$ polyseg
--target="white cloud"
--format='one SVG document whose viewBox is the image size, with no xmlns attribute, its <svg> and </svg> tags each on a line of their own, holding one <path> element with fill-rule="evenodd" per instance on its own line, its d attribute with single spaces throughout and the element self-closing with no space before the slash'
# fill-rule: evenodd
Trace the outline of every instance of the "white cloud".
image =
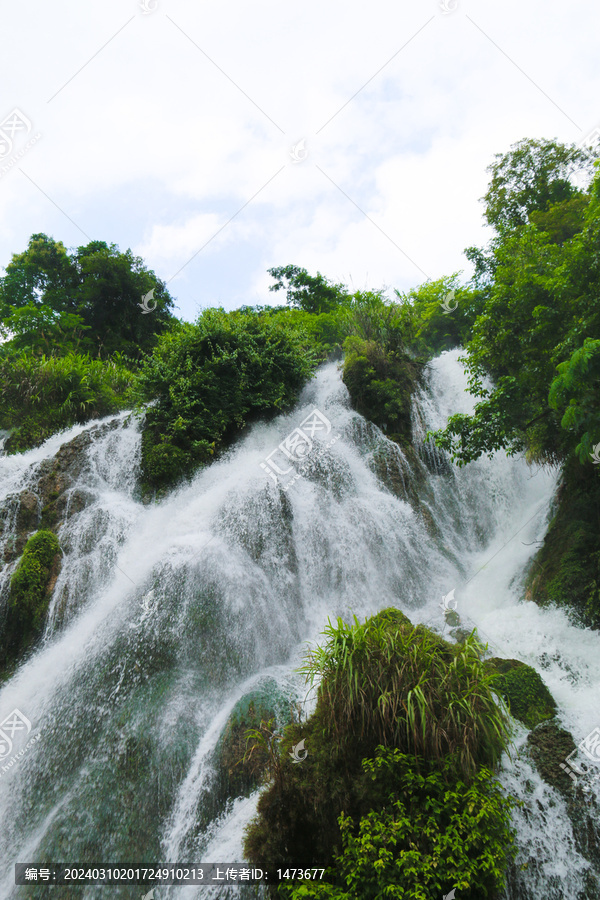
<svg viewBox="0 0 600 900">
<path fill-rule="evenodd" d="M 357 0 L 284 4 L 271 0 L 192 3 L 188 0 L 159 0 L 157 10 L 144 17 L 136 0 L 88 5 L 59 0 L 35 9 L 14 3 L 3 12 L 5 32 L 14 36 L 3 48 L 2 73 L 6 108 L 0 109 L 0 118 L 18 105 L 44 137 L 19 163 L 26 175 L 13 170 L 0 180 L 0 265 L 25 246 L 30 233 L 46 231 L 71 246 L 86 242 L 82 233 L 133 248 L 166 280 L 223 225 L 227 225 L 170 285 L 184 315 L 194 315 L 198 303 L 274 302 L 279 297 L 267 292 L 266 266 L 294 263 L 358 286 L 386 284 L 406 289 L 425 278 L 390 241 L 394 241 L 432 278 L 467 267 L 462 248 L 486 240 L 480 202 L 492 156 L 526 135 L 577 140 L 600 122 L 600 77 L 596 66 L 600 10 L 581 0 L 566 6 L 556 0 L 535 0 L 526 6 L 516 0 L 459 0 L 456 11 L 444 17 L 437 2 L 379 0 L 368 7 Z M 295 166 L 288 153 L 292 144 L 305 137 L 309 158 Z M 381 234 L 352 201 L 386 233 Z"/>
</svg>

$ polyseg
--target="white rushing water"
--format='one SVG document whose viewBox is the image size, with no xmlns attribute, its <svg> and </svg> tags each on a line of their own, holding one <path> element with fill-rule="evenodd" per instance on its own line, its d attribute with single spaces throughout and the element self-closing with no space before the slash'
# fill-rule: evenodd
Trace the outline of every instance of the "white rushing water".
<svg viewBox="0 0 600 900">
<path fill-rule="evenodd" d="M 571 625 L 565 613 L 522 600 L 524 572 L 546 528 L 556 477 L 501 454 L 450 471 L 443 460 L 409 463 L 398 447 L 351 409 L 336 363 L 322 367 L 292 412 L 251 428 L 227 454 L 161 502 L 144 506 L 135 492 L 140 449 L 139 424 L 123 415 L 112 419 L 112 428 L 77 427 L 24 455 L 0 458 L 0 498 L 5 515 L 4 542 L 16 515 L 10 498 L 27 488 L 34 490 L 39 466 L 69 440 L 86 431 L 93 437 L 71 490 L 80 502 L 59 529 L 63 560 L 42 645 L 0 690 L 0 721 L 17 707 L 31 722 L 40 739 L 0 780 L 0 899 L 31 895 L 31 888 L 14 888 L 14 863 L 40 859 L 75 862 L 82 858 L 108 862 L 242 861 L 243 828 L 253 816 L 258 794 L 224 803 L 217 797 L 215 749 L 238 698 L 257 689 L 304 701 L 306 692 L 295 670 L 331 616 L 363 617 L 391 605 L 449 636 L 439 600 L 452 589 L 464 625 L 477 628 L 495 655 L 520 659 L 538 670 L 559 704 L 559 718 L 578 742 L 599 724 L 600 635 Z M 578 898 L 588 864 L 577 851 L 562 797 L 543 783 L 523 753 L 504 762 L 501 780 L 525 802 L 515 814 L 522 863 L 533 857 L 536 865 L 518 871 L 507 895 L 512 900 Z M 428 388 L 416 399 L 414 420 L 417 437 L 444 424 L 448 414 L 472 408 L 457 350 L 431 363 Z M 267 457 L 315 408 L 331 422 L 335 443 L 309 454 L 304 475 L 284 489 L 260 467 Z M 206 888 L 174 888 L 159 896 L 207 897 Z M 0 579 L 3 599 L 14 562 L 4 566 Z M 106 896 L 106 888 L 88 888 L 80 896 Z M 132 889 L 111 888 L 111 896 L 132 896 Z M 522 748 L 526 734 L 518 732 L 514 742 Z"/>
</svg>

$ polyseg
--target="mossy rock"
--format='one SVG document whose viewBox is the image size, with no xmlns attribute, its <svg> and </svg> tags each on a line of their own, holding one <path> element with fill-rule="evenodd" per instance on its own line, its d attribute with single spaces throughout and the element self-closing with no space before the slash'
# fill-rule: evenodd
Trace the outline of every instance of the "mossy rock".
<svg viewBox="0 0 600 900">
<path fill-rule="evenodd" d="M 527 739 L 531 756 L 541 777 L 551 786 L 564 792 L 572 788 L 573 782 L 567 773 L 559 765 L 564 764 L 566 757 L 577 748 L 571 734 L 554 722 L 547 722 L 540 725 L 530 732 Z"/>
<path fill-rule="evenodd" d="M 452 628 L 457 628 L 461 625 L 461 620 L 459 615 L 456 610 L 450 609 L 446 609 L 444 615 L 446 624 Z"/>
<path fill-rule="evenodd" d="M 394 607 L 388 607 L 371 617 L 368 621 L 375 625 L 380 624 L 384 624 L 389 625 L 392 629 L 395 625 L 398 629 L 406 627 L 413 628 L 413 624 L 407 615 L 400 610 Z"/>
<path fill-rule="evenodd" d="M 543 722 L 552 719 L 556 713 L 556 702 L 540 676 L 533 668 L 518 660 L 510 659 L 492 658 L 486 661 L 486 666 L 494 669 L 498 675 L 495 686 L 498 693 L 502 695 L 509 706 L 513 716 L 531 729 Z"/>
<path fill-rule="evenodd" d="M 283 694 L 275 680 L 270 680 L 266 685 L 243 696 L 235 706 L 215 750 L 215 760 L 218 784 L 218 792 L 225 800 L 248 795 L 267 779 L 269 771 L 269 757 L 267 749 L 256 741 L 248 740 L 247 732 L 252 729 L 259 729 L 262 723 L 272 722 L 272 731 L 288 724 L 294 717 L 292 699 Z"/>
<path fill-rule="evenodd" d="M 56 582 L 60 557 L 60 547 L 58 539 L 54 533 L 41 529 L 29 538 L 17 567 L 11 578 L 5 631 L 3 643 L 3 663 L 10 662 L 31 646 L 43 630 L 52 590 Z"/>
</svg>

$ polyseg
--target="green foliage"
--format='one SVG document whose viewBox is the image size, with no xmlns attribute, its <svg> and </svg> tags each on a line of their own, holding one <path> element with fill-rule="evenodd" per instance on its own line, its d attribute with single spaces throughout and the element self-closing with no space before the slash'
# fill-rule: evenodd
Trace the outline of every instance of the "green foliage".
<svg viewBox="0 0 600 900">
<path fill-rule="evenodd" d="M 559 486 L 557 506 L 543 543 L 528 574 L 527 587 L 529 596 L 541 605 L 554 604 L 575 611 L 581 622 L 595 628 L 600 628 L 600 548 L 598 540 L 598 519 L 600 507 L 600 480 L 591 465 L 584 467 L 572 456 L 566 463 Z"/>
<path fill-rule="evenodd" d="M 296 900 L 315 898 L 335 898 L 339 900 L 382 900 L 387 897 L 402 900 L 438 900 L 454 887 L 461 898 L 495 897 L 502 886 L 506 864 L 514 856 L 510 818 L 511 802 L 507 800 L 487 769 L 481 769 L 469 783 L 454 780 L 449 787 L 448 779 L 432 765 L 425 766 L 422 772 L 416 771 L 412 759 L 397 749 L 378 747 L 375 758 L 363 760 L 363 767 L 372 784 L 373 793 L 384 801 L 355 823 L 351 817 L 341 814 L 339 821 L 344 849 L 335 856 L 335 866 L 327 871 L 328 885 L 321 882 L 280 888 L 278 893 Z"/>
<path fill-rule="evenodd" d="M 14 255 L 6 267 L 6 275 L 0 279 L 0 331 L 11 339 L 2 346 L 0 352 L 4 355 L 24 350 L 40 355 L 61 354 L 74 350 L 105 358 L 117 351 L 138 357 L 155 344 L 157 335 L 170 324 L 173 303 L 164 283 L 129 250 L 122 254 L 116 245 L 95 240 L 69 254 L 63 245 L 44 234 L 34 234 L 30 239 L 27 250 Z M 141 300 L 152 290 L 146 305 L 153 312 L 143 312 Z"/>
<path fill-rule="evenodd" d="M 417 379 L 417 370 L 413 361 L 405 355 L 387 352 L 378 343 L 357 338 L 348 338 L 343 346 L 346 352 L 342 378 L 347 388 L 354 408 L 381 428 L 394 440 L 409 442 L 411 435 L 411 409 L 412 395 Z"/>
<path fill-rule="evenodd" d="M 339 355 L 347 332 L 346 318 L 342 309 L 337 309 L 330 312 L 315 314 L 296 308 L 280 307 L 268 308 L 268 315 L 278 322 L 305 334 L 317 358 L 323 360 L 332 355 Z"/>
<path fill-rule="evenodd" d="M 566 146 L 550 140 L 524 139 L 511 146 L 510 152 L 495 155 L 495 161 L 488 169 L 492 177 L 485 198 L 487 223 L 498 230 L 511 229 L 526 224 L 531 213 L 535 211 L 546 211 L 551 205 L 570 200 L 577 192 L 569 177 L 574 168 L 591 170 L 590 157 L 575 146 Z"/>
<path fill-rule="evenodd" d="M 2 662 L 12 661 L 26 649 L 42 632 L 50 598 L 49 587 L 60 549 L 56 535 L 46 530 L 39 530 L 28 540 L 18 565 L 11 578 L 7 617 L 2 642 Z"/>
<path fill-rule="evenodd" d="M 0 357 L 0 378 L 3 388 L 0 404 L 0 426 L 13 430 L 4 447 L 8 452 L 19 452 L 41 443 L 52 434 L 63 428 L 116 412 L 130 403 L 134 376 L 118 357 L 108 361 L 92 360 L 86 356 L 70 353 L 62 357 L 38 357 L 23 353 L 12 357 Z"/>
<path fill-rule="evenodd" d="M 330 312 L 341 304 L 347 302 L 347 291 L 345 285 L 332 283 L 318 272 L 316 276 L 311 276 L 306 269 L 291 265 L 268 269 L 269 273 L 277 282 L 269 287 L 270 291 L 286 290 L 287 304 L 310 313 L 318 314 Z"/>
<path fill-rule="evenodd" d="M 306 334 L 277 320 L 254 314 L 208 310 L 200 316 L 196 324 L 182 324 L 162 337 L 152 355 L 145 360 L 139 379 L 140 399 L 156 401 L 146 410 L 142 448 L 143 479 L 149 487 L 165 487 L 190 474 L 250 421 L 263 414 L 281 410 L 290 404 L 311 374 L 315 362 Z"/>
<path fill-rule="evenodd" d="M 409 310 L 415 331 L 412 343 L 417 347 L 422 347 L 430 354 L 464 345 L 470 338 L 474 322 L 481 309 L 483 301 L 480 292 L 461 287 L 458 282 L 459 272 L 451 276 L 428 282 L 403 295 L 396 291 L 398 297 Z"/>
<path fill-rule="evenodd" d="M 269 789 L 259 798 L 257 818 L 246 831 L 245 854 L 252 863 L 271 871 L 283 865 L 327 867 L 326 883 L 287 888 L 293 897 L 433 897 L 441 885 L 461 884 L 467 897 L 483 896 L 500 882 L 510 843 L 507 806 L 484 764 L 493 765 L 508 738 L 503 710 L 494 704 L 492 678 L 479 659 L 480 648 L 472 635 L 463 647 L 452 646 L 420 625 L 414 628 L 402 612 L 389 608 L 359 624 L 347 625 L 340 620 L 327 628 L 325 645 L 309 652 L 303 671 L 309 682 L 320 677 L 315 713 L 304 723 L 289 725 L 280 744 L 278 773 Z M 303 764 L 290 763 L 289 752 L 302 739 L 309 754 Z M 408 892 L 404 894 L 389 893 L 397 882 Z M 413 885 L 425 893 L 408 893 Z"/>
<path fill-rule="evenodd" d="M 557 708 L 554 699 L 538 673 L 531 667 L 517 660 L 494 658 L 486 661 L 486 665 L 496 672 L 495 688 L 508 704 L 511 714 L 529 728 L 534 728 L 542 722 L 552 718 L 556 713 Z"/>
<path fill-rule="evenodd" d="M 75 352 L 82 342 L 84 331 L 90 327 L 84 325 L 82 317 L 70 312 L 53 310 L 50 306 L 40 306 L 30 302 L 22 306 L 10 308 L 0 323 L 0 331 L 7 340 L 7 344 L 2 350 L 5 355 L 14 351 L 18 352 L 43 353 L 51 356 L 59 346 L 62 353 Z"/>
<path fill-rule="evenodd" d="M 583 461 L 588 455 L 594 440 L 600 440 L 600 411 L 597 400 L 599 366 L 596 334 L 600 337 L 600 313 L 597 302 L 600 279 L 600 261 L 597 250 L 600 228 L 599 174 L 582 213 L 583 228 L 561 244 L 550 233 L 530 224 L 504 232 L 494 245 L 494 281 L 488 291 L 482 310 L 474 323 L 471 341 L 467 345 L 466 365 L 470 378 L 470 389 L 479 399 L 473 416 L 452 416 L 446 429 L 435 436 L 438 445 L 452 452 L 456 460 L 463 463 L 504 447 L 510 455 L 525 450 L 531 460 L 559 464 L 575 451 Z M 492 388 L 484 382 L 489 375 L 495 380 Z M 560 208 L 552 206 L 551 213 L 558 214 Z"/>
<path fill-rule="evenodd" d="M 406 751 L 435 761 L 452 755 L 467 778 L 480 764 L 495 765 L 505 747 L 507 730 L 504 714 L 494 701 L 492 679 L 480 659 L 481 647 L 472 635 L 461 645 L 450 645 L 425 628 L 408 626 L 397 618 L 394 610 L 387 610 L 361 624 L 354 616 L 354 625 L 346 625 L 339 617 L 335 626 L 330 623 L 325 632 L 326 644 L 310 652 L 303 670 L 311 684 L 319 677 L 318 701 L 327 714 L 328 730 L 338 742 L 365 740 L 371 746 L 378 744 L 401 747 Z"/>
<path fill-rule="evenodd" d="M 575 448 L 575 453 L 582 464 L 589 461 L 595 445 L 600 441 L 600 339 L 585 338 L 582 346 L 575 350 L 568 360 L 558 365 L 558 374 L 550 385 L 549 402 L 552 408 L 564 411 L 561 421 L 562 428 L 574 436 L 578 442 Z"/>
</svg>

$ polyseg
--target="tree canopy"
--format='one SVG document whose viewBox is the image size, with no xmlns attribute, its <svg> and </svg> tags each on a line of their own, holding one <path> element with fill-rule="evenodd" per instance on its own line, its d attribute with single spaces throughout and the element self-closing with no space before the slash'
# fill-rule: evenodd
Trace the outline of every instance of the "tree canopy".
<svg viewBox="0 0 600 900">
<path fill-rule="evenodd" d="M 172 319 L 173 302 L 164 283 L 129 250 L 124 253 L 115 245 L 95 240 L 70 252 L 60 242 L 40 232 L 31 236 L 26 250 L 13 256 L 0 280 L 0 330 L 8 340 L 3 346 L 3 353 L 26 350 L 39 354 L 59 354 L 75 350 L 105 359 L 116 351 L 138 357 L 156 343 L 156 337 Z"/>
</svg>

